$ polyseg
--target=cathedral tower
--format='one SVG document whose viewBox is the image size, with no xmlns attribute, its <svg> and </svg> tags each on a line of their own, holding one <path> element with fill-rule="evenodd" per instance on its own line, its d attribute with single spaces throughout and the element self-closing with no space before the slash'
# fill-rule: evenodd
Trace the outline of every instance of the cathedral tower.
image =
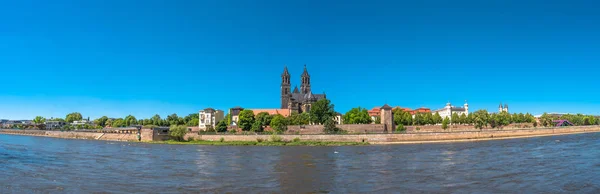
<svg viewBox="0 0 600 194">
<path fill-rule="evenodd" d="M 309 74 L 307 70 L 306 65 L 304 65 L 304 71 L 302 75 L 301 76 L 301 92 L 302 94 L 306 94 L 311 93 L 310 75 Z"/>
<path fill-rule="evenodd" d="M 286 66 L 285 68 L 284 66 L 284 71 L 281 76 L 282 77 L 281 88 L 281 108 L 283 109 L 287 109 L 290 101 L 291 96 L 290 94 L 291 88 L 290 77 L 291 77 Z"/>
</svg>

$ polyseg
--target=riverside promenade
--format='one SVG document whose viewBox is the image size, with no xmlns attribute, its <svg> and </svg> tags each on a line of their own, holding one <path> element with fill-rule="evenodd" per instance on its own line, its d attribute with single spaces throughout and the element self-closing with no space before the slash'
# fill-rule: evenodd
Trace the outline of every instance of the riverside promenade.
<svg viewBox="0 0 600 194">
<path fill-rule="evenodd" d="M 287 134 L 279 135 L 283 141 L 292 141 L 297 138 L 302 141 L 350 142 L 365 142 L 373 144 L 391 144 L 414 143 L 426 143 L 447 142 L 470 141 L 488 140 L 514 138 L 520 138 L 557 135 L 600 132 L 600 126 L 574 126 L 572 127 L 548 128 L 535 128 L 513 129 L 502 130 L 494 129 L 485 129 L 481 131 L 441 132 L 419 132 L 397 133 L 365 134 L 346 134 L 342 135 L 334 134 L 305 134 L 297 135 Z M 58 131 L 24 130 L 0 129 L 0 133 L 5 134 L 40 136 L 60 138 L 97 140 L 118 141 L 138 141 L 136 134 L 120 134 L 96 132 Z M 221 134 L 201 135 L 197 133 L 188 133 L 184 139 L 192 138 L 196 140 L 215 141 L 255 141 L 269 140 L 272 135 L 251 135 Z M 157 141 L 152 137 L 148 137 L 151 133 L 142 133 L 142 141 Z"/>
</svg>

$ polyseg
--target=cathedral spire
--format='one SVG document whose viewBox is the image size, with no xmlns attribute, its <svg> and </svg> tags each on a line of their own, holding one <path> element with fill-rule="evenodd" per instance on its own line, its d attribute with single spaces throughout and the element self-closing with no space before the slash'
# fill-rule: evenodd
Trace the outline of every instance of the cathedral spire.
<svg viewBox="0 0 600 194">
<path fill-rule="evenodd" d="M 283 71 L 282 76 L 290 76 L 287 66 L 287 64 L 284 68 L 284 73 Z"/>
<path fill-rule="evenodd" d="M 304 67 L 304 71 L 301 76 L 301 87 L 300 89 L 303 94 L 307 94 L 307 93 L 311 92 L 310 76 L 308 72 L 305 63 Z"/>
<path fill-rule="evenodd" d="M 307 70 L 306 63 L 304 66 L 304 70 L 302 75 L 300 76 L 305 77 L 310 77 L 310 76 Z"/>
</svg>

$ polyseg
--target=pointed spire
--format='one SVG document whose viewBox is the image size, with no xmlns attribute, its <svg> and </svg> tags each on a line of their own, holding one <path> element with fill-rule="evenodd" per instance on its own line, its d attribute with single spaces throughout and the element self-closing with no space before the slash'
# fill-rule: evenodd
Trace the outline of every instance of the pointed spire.
<svg viewBox="0 0 600 194">
<path fill-rule="evenodd" d="M 282 76 L 289 76 L 290 75 L 288 70 L 287 65 L 285 65 L 284 69 L 284 73 L 283 71 Z"/>
<path fill-rule="evenodd" d="M 293 91 L 293 93 L 300 93 L 298 88 L 297 85 L 296 85 Z"/>
<path fill-rule="evenodd" d="M 309 77 L 309 75 L 307 70 L 306 63 L 304 66 L 304 71 L 302 75 L 302 77 Z"/>
</svg>

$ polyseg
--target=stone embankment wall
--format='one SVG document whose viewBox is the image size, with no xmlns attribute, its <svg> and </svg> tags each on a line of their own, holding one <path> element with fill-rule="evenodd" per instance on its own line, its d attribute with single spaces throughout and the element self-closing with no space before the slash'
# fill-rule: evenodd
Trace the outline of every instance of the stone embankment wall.
<svg viewBox="0 0 600 194">
<path fill-rule="evenodd" d="M 129 133 L 113 133 L 91 132 L 63 131 L 52 131 L 30 130 L 18 130 L 4 129 L 0 129 L 0 133 L 21 135 L 40 136 L 54 137 L 58 138 L 81 139 L 101 140 L 116 141 L 138 141 L 137 134 Z M 153 130 L 149 129 L 142 129 L 141 137 L 143 141 L 149 141 L 164 140 L 153 135 Z"/>
<path fill-rule="evenodd" d="M 335 126 L 350 133 L 384 133 L 384 124 L 344 124 Z M 287 129 L 286 134 L 322 134 L 324 126 L 322 125 L 292 125 L 288 127 L 288 131 Z"/>
<path fill-rule="evenodd" d="M 288 134 L 282 135 L 278 135 L 286 141 L 291 141 L 296 138 L 305 141 L 323 141 L 346 142 L 406 142 L 431 141 L 458 140 L 496 138 L 545 135 L 574 133 L 593 132 L 600 132 L 600 126 L 593 126 L 589 127 L 577 127 L 555 128 L 546 128 L 511 130 L 488 130 L 480 131 L 458 132 L 432 133 L 402 133 L 380 134 L 333 135 L 319 134 L 293 135 Z M 270 141 L 271 135 L 199 135 L 196 133 L 188 133 L 185 138 L 193 137 L 196 140 L 218 141 L 222 138 L 226 141 L 256 141 L 259 139 Z"/>
<path fill-rule="evenodd" d="M 420 133 L 423 132 L 429 133 L 430 132 L 457 132 L 476 131 L 480 131 L 480 129 L 476 129 L 474 125 L 450 125 L 449 124 L 448 129 L 443 130 L 441 125 L 426 125 L 424 126 L 405 126 L 408 132 Z M 522 129 L 533 128 L 533 125 L 530 123 L 514 123 L 504 127 L 503 126 L 503 130 Z M 485 130 L 495 130 L 497 129 L 487 128 L 482 129 Z M 419 130 L 415 130 L 419 127 Z"/>
</svg>

